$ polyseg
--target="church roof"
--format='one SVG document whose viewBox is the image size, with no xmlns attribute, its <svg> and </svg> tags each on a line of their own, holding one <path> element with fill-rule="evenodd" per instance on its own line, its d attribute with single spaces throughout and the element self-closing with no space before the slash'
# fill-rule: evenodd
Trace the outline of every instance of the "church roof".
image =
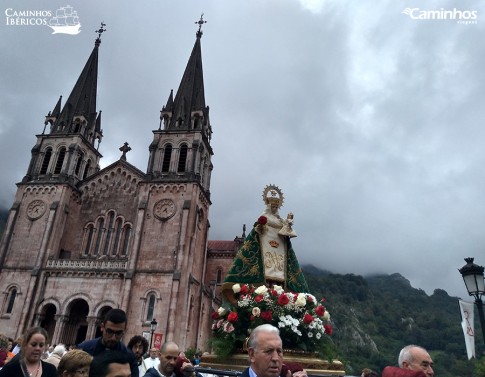
<svg viewBox="0 0 485 377">
<path fill-rule="evenodd" d="M 222 240 L 210 240 L 208 241 L 208 245 L 207 247 L 209 251 L 234 251 L 238 244 L 234 241 Z"/>
</svg>

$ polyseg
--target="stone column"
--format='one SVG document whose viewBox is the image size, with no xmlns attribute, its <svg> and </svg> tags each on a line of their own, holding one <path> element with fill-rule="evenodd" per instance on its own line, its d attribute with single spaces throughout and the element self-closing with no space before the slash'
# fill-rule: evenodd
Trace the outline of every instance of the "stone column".
<svg viewBox="0 0 485 377">
<path fill-rule="evenodd" d="M 51 344 L 57 344 L 62 343 L 61 339 L 61 335 L 63 334 L 65 328 L 65 324 L 68 320 L 68 316 L 64 315 L 55 315 L 56 324 L 53 337 L 51 341 Z"/>
</svg>

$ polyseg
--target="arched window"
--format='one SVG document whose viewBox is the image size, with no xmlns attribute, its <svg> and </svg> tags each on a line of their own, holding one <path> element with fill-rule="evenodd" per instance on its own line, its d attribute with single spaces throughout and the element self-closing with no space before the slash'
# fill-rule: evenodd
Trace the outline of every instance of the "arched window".
<svg viewBox="0 0 485 377">
<path fill-rule="evenodd" d="M 187 153 L 187 149 L 188 149 L 186 144 L 182 144 L 179 155 L 178 167 L 177 172 L 185 172 L 186 168 Z"/>
<path fill-rule="evenodd" d="M 116 221 L 115 229 L 116 229 L 115 233 L 115 237 L 114 244 L 112 250 L 112 254 L 113 256 L 117 255 L 120 242 L 122 234 L 122 229 L 123 231 L 122 225 L 122 221 L 119 217 Z"/>
<path fill-rule="evenodd" d="M 44 154 L 44 158 L 42 164 L 40 172 L 40 174 L 46 174 L 49 166 L 50 160 L 52 156 L 52 150 L 51 148 L 47 148 Z"/>
<path fill-rule="evenodd" d="M 123 243 L 121 253 L 122 256 L 126 256 L 127 255 L 128 247 L 129 240 L 131 232 L 131 227 L 130 225 L 126 225 L 124 228 L 123 235 Z"/>
<path fill-rule="evenodd" d="M 83 175 L 83 179 L 84 179 L 88 176 L 91 165 L 91 160 L 88 160 L 85 167 Z"/>
<path fill-rule="evenodd" d="M 169 144 L 165 146 L 165 148 L 162 166 L 162 172 L 168 172 L 170 167 L 171 156 L 172 152 L 172 146 L 173 145 Z"/>
<path fill-rule="evenodd" d="M 79 152 L 78 154 L 78 158 L 76 163 L 75 172 L 76 175 L 79 176 L 79 174 L 82 162 L 84 156 L 82 152 Z"/>
<path fill-rule="evenodd" d="M 147 321 L 152 321 L 153 319 L 153 315 L 154 311 L 155 303 L 156 298 L 154 293 L 150 293 L 148 296 L 147 301 L 146 320 Z"/>
<path fill-rule="evenodd" d="M 104 228 L 104 218 L 100 218 L 98 221 L 97 228 L 97 233 L 96 242 L 95 246 L 94 255 L 98 255 L 99 253 L 103 233 L 105 229 Z"/>
<path fill-rule="evenodd" d="M 54 174 L 60 174 L 61 172 L 65 156 L 66 150 L 65 146 L 64 148 L 63 146 L 59 151 L 58 156 L 55 167 L 54 172 Z"/>
<path fill-rule="evenodd" d="M 7 301 L 6 313 L 8 314 L 12 313 L 13 308 L 14 304 L 17 294 L 17 287 L 16 289 L 15 287 L 11 289 L 8 296 Z"/>
<path fill-rule="evenodd" d="M 105 242 L 104 244 L 103 255 L 108 255 L 111 238 L 113 233 L 114 217 L 114 212 L 110 212 L 108 216 L 108 227 L 107 229 Z"/>
<path fill-rule="evenodd" d="M 86 241 L 85 245 L 84 252 L 85 255 L 89 255 L 93 238 L 94 230 L 94 226 L 95 225 L 91 224 L 87 227 L 86 231 L 87 235 L 86 237 Z"/>
<path fill-rule="evenodd" d="M 217 284 L 220 284 L 222 280 L 222 269 L 218 268 L 217 270 L 216 281 Z"/>
</svg>

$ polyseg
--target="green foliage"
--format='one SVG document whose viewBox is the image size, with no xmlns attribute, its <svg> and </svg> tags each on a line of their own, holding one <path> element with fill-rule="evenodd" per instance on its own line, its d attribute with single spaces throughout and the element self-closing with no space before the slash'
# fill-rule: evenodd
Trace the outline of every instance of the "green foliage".
<svg viewBox="0 0 485 377">
<path fill-rule="evenodd" d="M 461 376 L 485 376 L 480 370 L 485 368 L 482 363 L 467 360 L 457 297 L 450 297 L 444 290 L 438 289 L 429 297 L 423 290 L 413 288 L 407 280 L 399 274 L 364 277 L 351 274 L 341 275 L 320 271 L 314 267 L 304 268 L 306 279 L 311 293 L 319 297 L 326 297 L 326 306 L 332 315 L 332 325 L 334 330 L 331 338 L 336 348 L 337 359 L 345 363 L 347 374 L 357 375 L 365 367 L 380 371 L 387 365 L 397 365 L 397 357 L 401 348 L 408 344 L 417 344 L 427 348 L 435 361 L 435 375 L 442 377 Z M 483 340 L 477 336 L 476 343 L 477 354 L 484 349 Z M 476 323 L 476 329 L 480 329 L 480 324 Z"/>
</svg>

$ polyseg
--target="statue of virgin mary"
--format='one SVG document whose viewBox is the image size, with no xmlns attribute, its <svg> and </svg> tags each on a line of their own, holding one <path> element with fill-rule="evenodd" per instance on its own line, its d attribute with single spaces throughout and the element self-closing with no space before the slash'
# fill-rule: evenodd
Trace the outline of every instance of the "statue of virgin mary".
<svg viewBox="0 0 485 377">
<path fill-rule="evenodd" d="M 255 223 L 253 228 L 238 251 L 222 285 L 222 289 L 227 299 L 234 301 L 232 286 L 237 283 L 256 286 L 265 285 L 270 286 L 277 284 L 288 290 L 295 292 L 309 292 L 307 284 L 291 244 L 290 238 L 297 236 L 292 227 L 293 223 L 293 214 L 289 213 L 287 219 L 280 218 L 279 209 L 283 204 L 284 198 L 280 189 L 274 185 L 267 185 L 263 192 L 263 199 L 265 203 L 265 210 Z"/>
</svg>

